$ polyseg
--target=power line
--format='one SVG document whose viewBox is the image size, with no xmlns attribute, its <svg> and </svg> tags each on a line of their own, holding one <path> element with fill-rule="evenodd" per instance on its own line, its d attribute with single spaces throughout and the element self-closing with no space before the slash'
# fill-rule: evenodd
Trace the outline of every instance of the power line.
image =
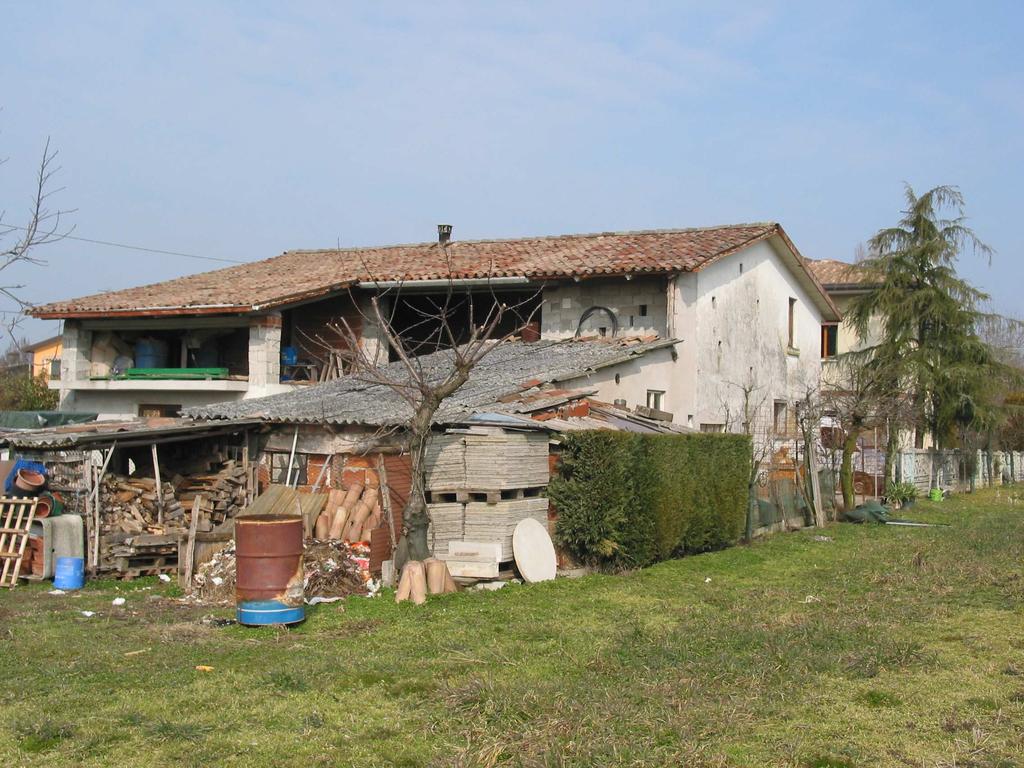
<svg viewBox="0 0 1024 768">
<path fill-rule="evenodd" d="M 69 239 L 83 242 L 156 254 L 176 256 L 209 261 L 239 264 L 246 264 L 246 261 L 226 258 L 212 257 L 152 248 L 88 238 L 68 234 L 59 236 L 55 235 L 56 239 Z M 0 227 L 29 232 L 28 228 L 9 224 L 0 224 Z"/>
</svg>

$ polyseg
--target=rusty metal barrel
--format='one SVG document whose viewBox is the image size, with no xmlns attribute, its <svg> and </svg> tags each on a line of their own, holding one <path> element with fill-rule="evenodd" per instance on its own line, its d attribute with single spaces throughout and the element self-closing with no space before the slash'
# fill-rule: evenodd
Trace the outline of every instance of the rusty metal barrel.
<svg viewBox="0 0 1024 768">
<path fill-rule="evenodd" d="M 238 517 L 235 521 L 236 553 L 236 614 L 239 622 L 248 625 L 292 624 L 304 620 L 303 522 L 301 517 L 282 515 L 252 515 Z"/>
</svg>

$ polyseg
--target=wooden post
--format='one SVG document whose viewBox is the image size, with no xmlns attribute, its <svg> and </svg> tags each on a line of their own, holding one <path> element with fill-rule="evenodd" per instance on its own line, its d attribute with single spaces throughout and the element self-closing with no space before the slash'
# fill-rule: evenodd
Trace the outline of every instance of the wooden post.
<svg viewBox="0 0 1024 768">
<path fill-rule="evenodd" d="M 157 523 L 162 526 L 163 520 L 163 502 L 161 476 L 159 464 L 157 444 L 154 442 L 151 447 L 152 459 L 156 487 L 157 507 Z"/>
<path fill-rule="evenodd" d="M 201 496 L 197 495 L 193 502 L 192 513 L 186 545 L 185 556 L 182 577 L 182 587 L 187 590 L 191 587 L 192 579 L 192 573 L 194 565 L 194 551 L 200 510 Z"/>
<path fill-rule="evenodd" d="M 381 503 L 388 529 L 392 556 L 393 556 L 396 546 L 396 541 L 394 520 L 386 468 L 383 453 L 378 453 L 377 467 L 380 486 L 380 495 Z"/>
<path fill-rule="evenodd" d="M 95 529 L 93 543 L 93 553 L 94 569 L 99 570 L 99 550 L 101 519 L 101 504 L 100 500 L 101 492 L 101 483 L 113 454 L 117 446 L 117 442 L 115 441 L 108 450 L 102 466 L 96 476 L 93 492 L 94 496 L 93 500 L 94 520 Z"/>
<path fill-rule="evenodd" d="M 82 470 L 83 482 L 85 493 L 85 522 L 92 525 L 92 477 L 93 467 L 90 453 L 86 453 L 87 458 L 82 461 Z M 86 547 L 86 551 L 90 572 L 94 574 L 97 568 L 97 564 L 94 559 L 92 545 Z M 90 537 L 87 537 L 87 542 L 89 542 Z"/>
<path fill-rule="evenodd" d="M 245 491 L 246 505 L 252 504 L 252 493 L 250 471 L 249 442 L 249 433 L 247 430 L 243 435 L 242 460 L 245 479 Z"/>
<path fill-rule="evenodd" d="M 810 481 L 814 519 L 817 527 L 824 527 L 826 522 L 821 495 L 820 481 L 818 475 L 818 466 L 816 453 L 811 446 L 807 453 L 807 462 L 808 470 L 811 476 Z"/>
</svg>

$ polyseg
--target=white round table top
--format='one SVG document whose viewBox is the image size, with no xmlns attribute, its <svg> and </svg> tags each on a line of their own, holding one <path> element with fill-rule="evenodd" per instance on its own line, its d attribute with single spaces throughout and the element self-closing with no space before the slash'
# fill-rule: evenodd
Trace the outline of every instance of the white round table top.
<svg viewBox="0 0 1024 768">
<path fill-rule="evenodd" d="M 524 580 L 529 583 L 552 580 L 556 577 L 556 555 L 554 545 L 544 525 L 533 518 L 527 518 L 517 524 L 513 534 L 513 552 L 517 567 Z"/>
</svg>

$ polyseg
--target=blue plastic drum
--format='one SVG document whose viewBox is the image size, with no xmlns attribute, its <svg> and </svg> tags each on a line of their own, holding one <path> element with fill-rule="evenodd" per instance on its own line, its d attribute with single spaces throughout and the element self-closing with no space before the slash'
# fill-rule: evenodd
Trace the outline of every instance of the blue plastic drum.
<svg viewBox="0 0 1024 768">
<path fill-rule="evenodd" d="M 286 605 L 280 601 L 270 600 L 262 601 L 246 601 L 238 602 L 236 606 L 236 616 L 239 623 L 252 626 L 286 624 L 299 623 L 305 619 L 305 607 L 300 605 L 296 607 Z"/>
<path fill-rule="evenodd" d="M 81 589 L 84 585 L 84 558 L 68 557 L 59 557 L 56 561 L 54 576 L 54 587 L 66 591 Z"/>
</svg>

